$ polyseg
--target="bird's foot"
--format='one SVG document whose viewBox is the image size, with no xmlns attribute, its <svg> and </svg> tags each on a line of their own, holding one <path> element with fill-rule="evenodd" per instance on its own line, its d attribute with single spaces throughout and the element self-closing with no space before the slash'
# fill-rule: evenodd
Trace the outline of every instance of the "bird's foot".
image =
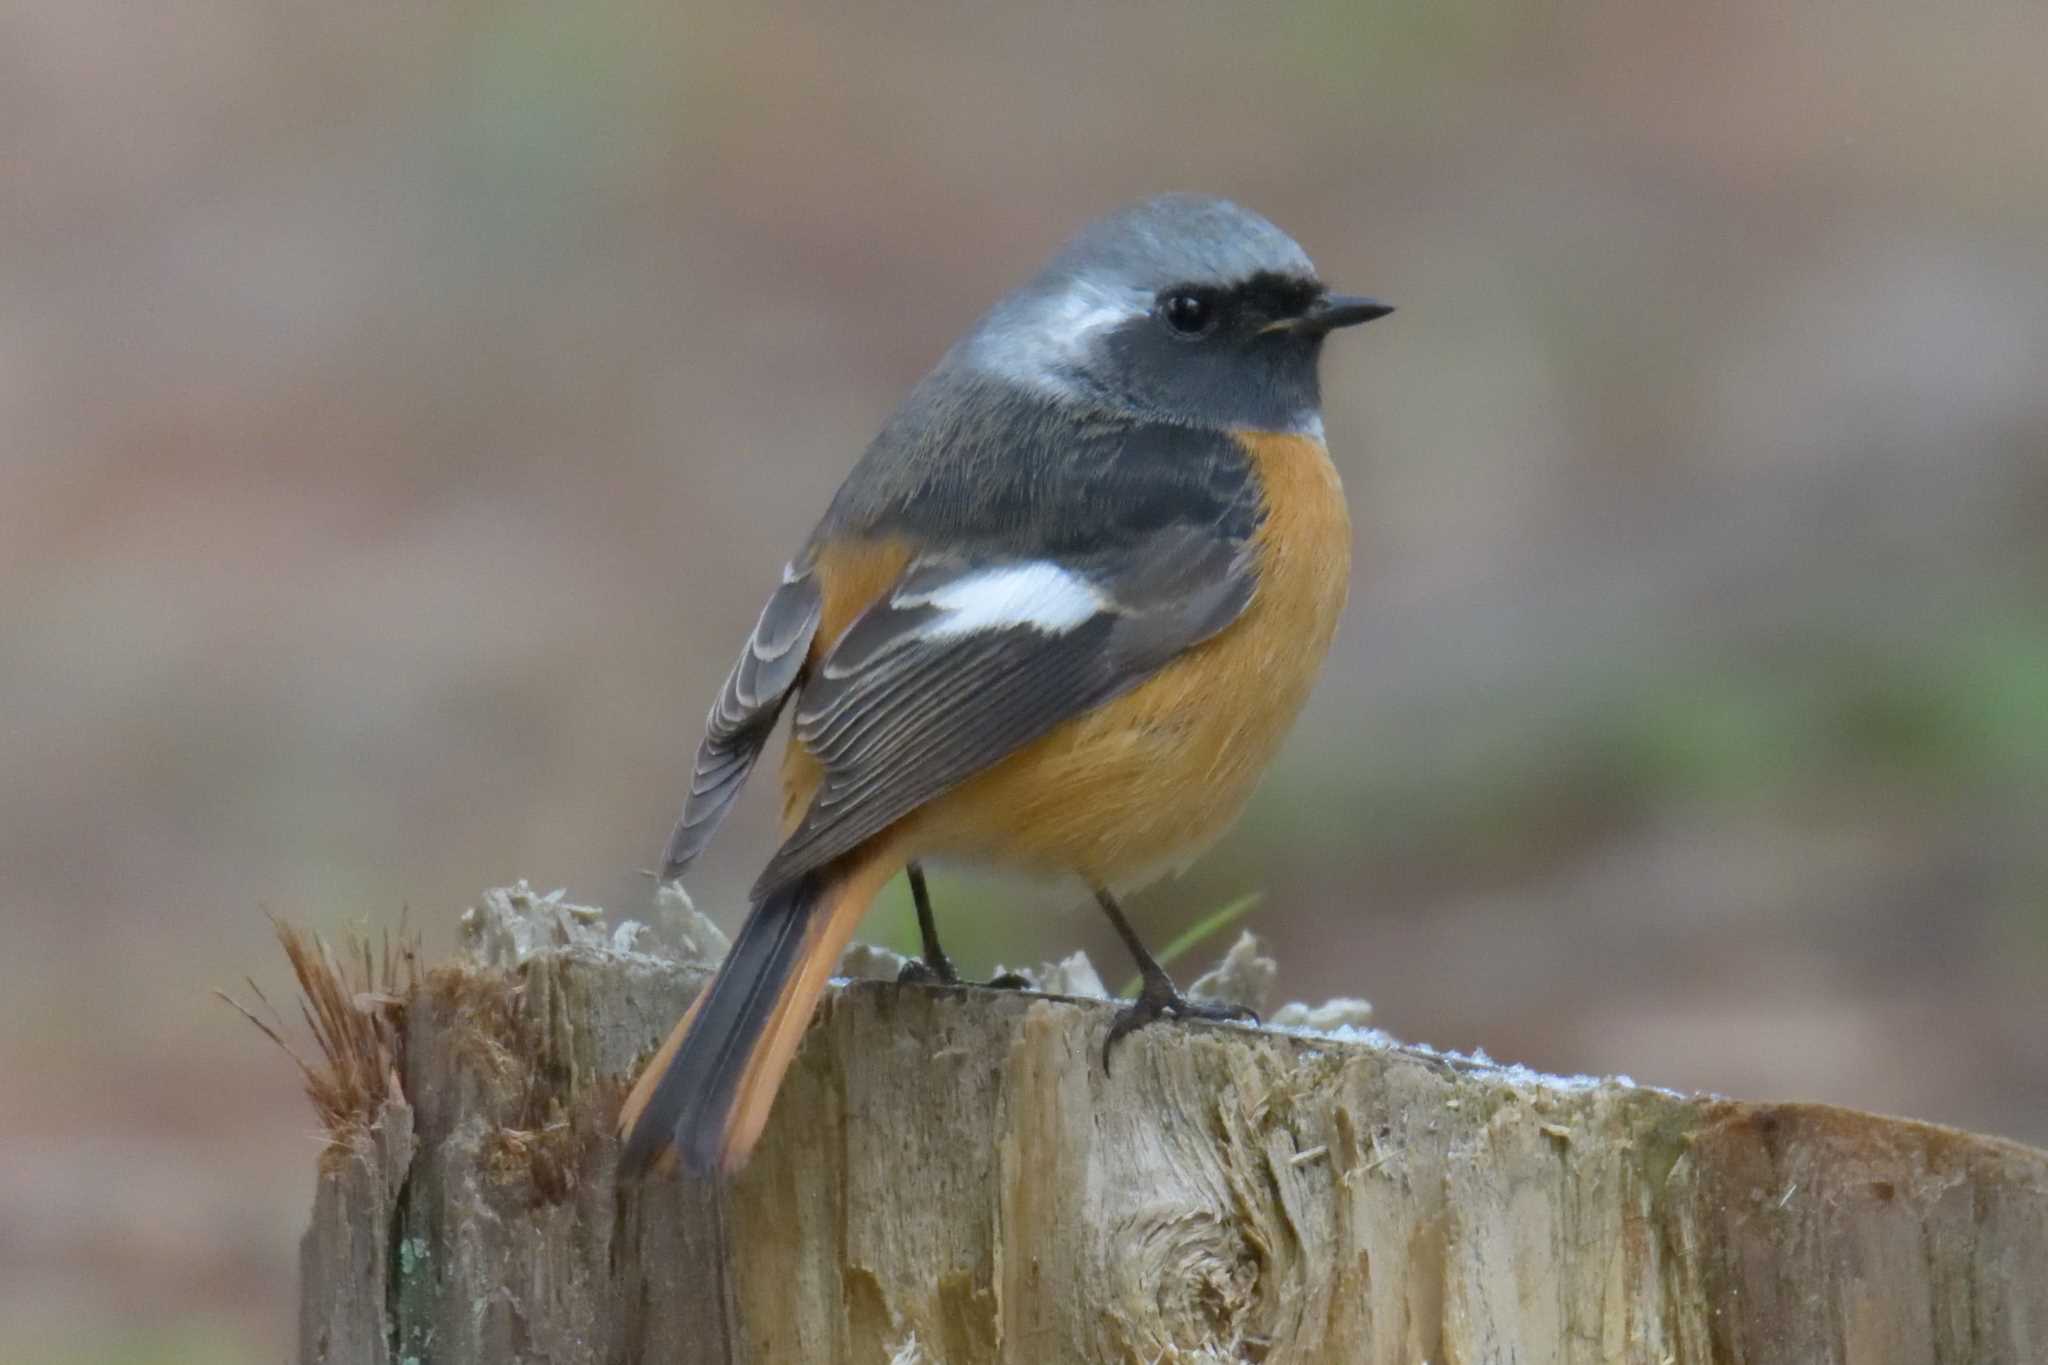
<svg viewBox="0 0 2048 1365">
<path fill-rule="evenodd" d="M 941 953 L 907 959 L 900 970 L 897 980 L 901 984 L 934 984 L 951 986 L 961 984 L 959 977 L 949 957 Z"/>
<path fill-rule="evenodd" d="M 1259 1015 L 1249 1007 L 1235 1004 L 1190 1001 L 1178 991 L 1170 979 L 1163 972 L 1147 976 L 1138 997 L 1117 1013 L 1105 1041 L 1103 1056 L 1105 1074 L 1109 1073 L 1111 1052 L 1122 1038 L 1163 1018 L 1217 1022 L 1259 1022 Z"/>
<path fill-rule="evenodd" d="M 907 959 L 901 969 L 897 979 L 900 984 L 942 985 L 947 986 L 970 985 L 1002 990 L 1019 990 L 1032 989 L 1034 984 L 1028 976 L 1016 971 L 1005 971 L 985 982 L 967 982 L 962 980 L 948 957 L 940 953 L 935 960 L 930 956 Z"/>
</svg>

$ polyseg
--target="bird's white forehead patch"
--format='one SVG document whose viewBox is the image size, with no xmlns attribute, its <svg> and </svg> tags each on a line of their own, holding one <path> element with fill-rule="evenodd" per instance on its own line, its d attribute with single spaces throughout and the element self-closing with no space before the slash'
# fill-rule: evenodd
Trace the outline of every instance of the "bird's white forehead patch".
<svg viewBox="0 0 2048 1365">
<path fill-rule="evenodd" d="M 1036 560 L 977 569 L 918 593 L 897 595 L 893 603 L 900 607 L 933 607 L 943 613 L 921 627 L 919 634 L 927 638 L 953 638 L 983 631 L 1024 627 L 1055 635 L 1074 629 L 1100 612 L 1107 603 L 1088 579 L 1052 561 Z"/>
</svg>

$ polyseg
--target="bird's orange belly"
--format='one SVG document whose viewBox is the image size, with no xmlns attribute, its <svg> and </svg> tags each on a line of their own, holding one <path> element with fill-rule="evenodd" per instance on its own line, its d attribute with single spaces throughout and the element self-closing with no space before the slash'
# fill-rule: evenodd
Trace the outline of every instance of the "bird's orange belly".
<svg viewBox="0 0 2048 1365">
<path fill-rule="evenodd" d="M 1307 436 L 1243 434 L 1261 478 L 1266 513 L 1252 546 L 1258 565 L 1258 589 L 1244 613 L 1223 632 L 1184 654 L 1128 693 L 1062 724 L 913 816 L 903 832 L 919 856 L 958 857 L 1033 872 L 1074 872 L 1097 885 L 1122 885 L 1196 857 L 1235 820 L 1305 701 L 1333 636 L 1349 588 L 1350 526 L 1341 484 L 1321 442 Z"/>
</svg>

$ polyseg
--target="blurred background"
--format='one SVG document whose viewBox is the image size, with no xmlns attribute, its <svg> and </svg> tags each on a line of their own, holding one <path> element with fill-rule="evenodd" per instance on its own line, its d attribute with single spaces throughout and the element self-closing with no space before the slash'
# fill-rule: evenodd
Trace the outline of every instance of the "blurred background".
<svg viewBox="0 0 2048 1365">
<path fill-rule="evenodd" d="M 707 704 L 781 565 L 896 398 L 971 320 L 1084 220 L 1145 192 L 1191 188 L 1239 197 L 1297 235 L 1332 282 L 1398 302 L 1400 314 L 1329 348 L 1327 421 L 1358 529 L 1352 608 L 1311 711 L 1241 828 L 1193 873 L 1134 907 L 1156 942 L 1250 890 L 1289 997 L 1366 994 L 1399 1036 L 1530 1063 L 1758 1097 L 1837 1101 L 2048 1143 L 2048 173 L 2048 9 L 2021 5 L 1420 6 L 781 9 L 523 4 L 117 6 L 18 0 L 0 7 L 0 952 L 0 1358 L 59 1362 L 283 1360 L 319 1139 L 288 1063 L 207 993 L 245 975 L 289 998 L 266 909 L 333 932 L 411 912 L 436 953 L 480 888 L 515 878 L 640 913 Z M 948 943 L 973 973 L 1087 946 L 1120 978 L 1124 963 L 1083 897 L 944 881 L 936 887 Z M 727 924 L 770 839 L 765 784 L 727 829 L 691 889 Z M 868 930 L 911 943 L 900 887 Z"/>
</svg>

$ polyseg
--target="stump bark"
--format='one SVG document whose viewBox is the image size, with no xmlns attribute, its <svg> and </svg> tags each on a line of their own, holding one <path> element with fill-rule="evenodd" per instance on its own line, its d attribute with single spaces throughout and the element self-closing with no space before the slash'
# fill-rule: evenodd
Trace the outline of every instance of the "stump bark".
<svg viewBox="0 0 2048 1365">
<path fill-rule="evenodd" d="M 1124 1041 L 1108 1074 L 1101 1059 L 1111 1006 L 1025 993 L 859 981 L 830 992 L 788 1078 L 754 1162 L 730 1187 L 657 1179 L 634 1191 L 614 1189 L 612 1121 L 630 1076 L 709 975 L 703 960 L 668 960 L 633 926 L 611 934 L 593 913 L 513 891 L 472 912 L 470 957 L 431 971 L 406 1003 L 397 1091 L 327 1154 L 302 1252 L 301 1360 L 359 1365 L 635 1365 L 639 1362 L 1520 1362 L 2026 1365 L 2048 1360 L 2048 1154 L 1991 1138 L 1821 1106 L 1748 1103 L 1526 1071 L 1399 1046 L 1374 1034 L 1159 1025 Z"/>
</svg>

